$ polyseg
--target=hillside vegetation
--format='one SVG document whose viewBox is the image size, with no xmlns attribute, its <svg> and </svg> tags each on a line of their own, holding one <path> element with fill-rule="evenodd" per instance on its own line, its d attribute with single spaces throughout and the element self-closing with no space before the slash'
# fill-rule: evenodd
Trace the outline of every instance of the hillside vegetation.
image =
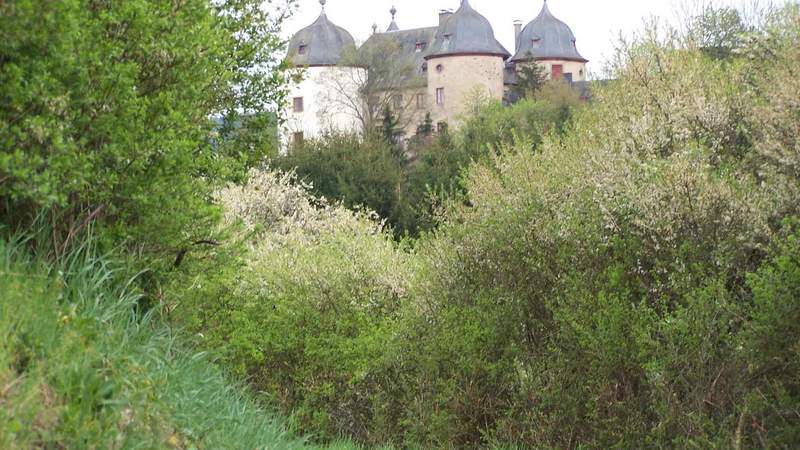
<svg viewBox="0 0 800 450">
<path fill-rule="evenodd" d="M 344 202 L 370 184 L 358 185 L 358 159 L 338 160 L 348 146 L 372 143 L 334 136 L 297 151 L 288 161 L 298 162 L 308 183 L 319 173 L 327 185 L 307 189 L 270 171 L 253 174 L 248 185 L 221 192 L 229 223 L 244 225 L 237 267 L 214 283 L 175 296 L 186 299 L 175 311 L 195 330 L 270 403 L 290 415 L 297 426 L 330 438 L 344 434 L 370 445 L 388 442 L 404 447 L 453 448 L 477 447 L 576 448 L 641 447 L 792 448 L 800 438 L 798 258 L 799 171 L 800 91 L 799 14 L 794 5 L 765 17 L 763 26 L 712 48 L 679 33 L 654 29 L 621 48 L 612 83 L 595 89 L 593 102 L 570 110 L 568 123 L 557 124 L 562 115 L 536 115 L 538 97 L 510 108 L 478 105 L 461 129 L 430 143 L 435 150 L 458 152 L 443 183 L 432 230 L 416 240 L 395 241 L 379 220 L 318 198 L 307 190 L 333 188 Z M 313 160 L 315 152 L 349 169 L 337 179 Z M 518 124 L 502 136 L 506 123 Z"/>
<path fill-rule="evenodd" d="M 279 157 L 273 131 L 289 78 L 277 32 L 290 10 L 264 10 L 262 0 L 154 2 L 150 0 L 0 2 L 0 448 L 299 448 L 304 446 L 426 448 L 795 448 L 800 439 L 800 9 L 793 3 L 745 23 L 737 10 L 709 8 L 682 32 L 654 25 L 620 47 L 607 84 L 594 86 L 591 102 L 581 102 L 565 83 L 532 83 L 515 106 L 477 100 L 460 126 L 435 136 L 424 122 L 408 156 L 391 139 L 391 127 L 364 135 L 330 134 Z"/>
<path fill-rule="evenodd" d="M 134 312 L 141 296 L 134 286 L 135 282 L 119 263 L 105 257 L 98 257 L 89 244 L 77 248 L 55 265 L 30 257 L 22 241 L 0 242 L 0 350 L 0 449 L 46 448 L 306 448 L 302 440 L 289 436 L 282 424 L 248 398 L 243 389 L 227 380 L 206 355 L 188 350 L 184 341 L 151 314 L 143 315 Z"/>
</svg>

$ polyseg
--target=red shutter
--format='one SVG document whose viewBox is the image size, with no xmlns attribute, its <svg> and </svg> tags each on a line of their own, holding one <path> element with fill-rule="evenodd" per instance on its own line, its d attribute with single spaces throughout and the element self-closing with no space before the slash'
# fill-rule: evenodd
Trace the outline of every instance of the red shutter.
<svg viewBox="0 0 800 450">
<path fill-rule="evenodd" d="M 563 65 L 557 65 L 553 64 L 552 67 L 551 78 L 554 79 L 559 79 L 562 77 L 563 73 L 564 70 Z"/>
</svg>

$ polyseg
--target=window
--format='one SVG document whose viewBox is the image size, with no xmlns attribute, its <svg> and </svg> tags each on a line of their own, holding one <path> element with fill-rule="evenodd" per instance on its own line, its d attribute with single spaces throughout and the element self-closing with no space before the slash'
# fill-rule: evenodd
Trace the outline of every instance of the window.
<svg viewBox="0 0 800 450">
<path fill-rule="evenodd" d="M 417 109 L 423 109 L 425 106 L 425 94 L 417 94 L 416 97 L 416 105 Z"/>
<path fill-rule="evenodd" d="M 541 45 L 541 38 L 536 37 L 536 38 L 533 39 L 532 42 L 534 48 L 539 48 Z"/>
<path fill-rule="evenodd" d="M 304 133 L 302 132 L 294 132 L 292 136 L 292 141 L 294 145 L 302 145 L 304 141 Z"/>
<path fill-rule="evenodd" d="M 428 71 L 428 63 L 426 62 L 422 64 L 422 73 L 427 73 Z"/>
<path fill-rule="evenodd" d="M 303 55 L 305 54 L 307 49 L 307 45 L 303 44 L 301 44 L 298 49 L 298 54 Z"/>
<path fill-rule="evenodd" d="M 402 109 L 403 105 L 403 97 L 401 94 L 397 94 L 392 97 L 392 99 L 393 105 L 395 110 L 398 111 Z"/>
<path fill-rule="evenodd" d="M 295 97 L 293 100 L 293 111 L 296 113 L 302 113 L 304 110 L 304 102 L 303 97 Z"/>
<path fill-rule="evenodd" d="M 443 65 L 440 64 L 436 66 L 436 71 L 438 72 L 442 72 L 444 68 Z"/>
<path fill-rule="evenodd" d="M 557 64 L 553 64 L 551 70 L 551 78 L 555 80 L 561 78 L 563 75 L 564 68 L 563 65 Z"/>
<path fill-rule="evenodd" d="M 415 51 L 418 53 L 423 51 L 425 49 L 426 45 L 426 43 L 424 42 L 417 42 L 415 47 Z"/>
<path fill-rule="evenodd" d="M 444 97 L 444 88 L 437 88 L 435 92 L 436 94 L 436 104 L 439 105 L 444 105 L 445 98 Z"/>
</svg>

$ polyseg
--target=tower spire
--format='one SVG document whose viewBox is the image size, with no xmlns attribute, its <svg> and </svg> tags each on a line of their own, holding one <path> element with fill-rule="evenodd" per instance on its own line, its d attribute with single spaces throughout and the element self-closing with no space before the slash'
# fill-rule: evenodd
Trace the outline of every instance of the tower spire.
<svg viewBox="0 0 800 450">
<path fill-rule="evenodd" d="M 387 30 L 387 32 L 399 31 L 399 27 L 396 22 L 395 18 L 397 11 L 396 7 L 392 5 L 392 7 L 389 12 L 390 12 L 392 19 L 390 25 Z"/>
</svg>

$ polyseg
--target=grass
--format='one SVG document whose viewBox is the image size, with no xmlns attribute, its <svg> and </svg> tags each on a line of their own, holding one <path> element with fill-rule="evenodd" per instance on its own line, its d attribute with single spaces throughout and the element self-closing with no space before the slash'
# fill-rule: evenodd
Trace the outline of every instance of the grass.
<svg viewBox="0 0 800 450">
<path fill-rule="evenodd" d="M 134 313 L 138 295 L 133 287 L 133 278 L 107 257 L 97 257 L 88 243 L 53 265 L 30 256 L 22 243 L 0 241 L 0 449 L 50 448 L 145 449 L 157 448 L 190 449 L 283 449 L 308 448 L 307 440 L 291 435 L 280 421 L 249 399 L 244 388 L 229 381 L 205 354 L 188 352 L 180 337 L 156 317 Z M 335 449 L 354 448 L 346 443 L 336 443 Z"/>
</svg>

